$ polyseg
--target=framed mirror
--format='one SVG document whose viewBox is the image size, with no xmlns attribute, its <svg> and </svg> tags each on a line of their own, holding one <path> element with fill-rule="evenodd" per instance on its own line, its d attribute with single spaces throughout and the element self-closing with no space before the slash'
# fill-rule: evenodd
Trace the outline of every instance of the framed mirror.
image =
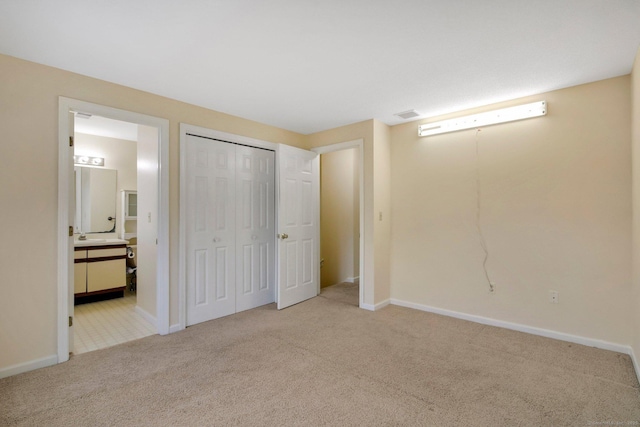
<svg viewBox="0 0 640 427">
<path fill-rule="evenodd" d="M 102 233 L 115 232 L 116 222 L 116 201 L 117 171 L 112 169 L 76 166 L 74 170 L 75 174 L 75 186 L 76 208 L 74 227 L 75 233 Z"/>
</svg>

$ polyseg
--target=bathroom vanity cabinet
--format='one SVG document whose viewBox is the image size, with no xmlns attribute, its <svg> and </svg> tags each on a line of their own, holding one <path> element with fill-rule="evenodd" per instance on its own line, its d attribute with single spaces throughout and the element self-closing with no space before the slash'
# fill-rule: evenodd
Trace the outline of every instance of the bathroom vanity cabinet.
<svg viewBox="0 0 640 427">
<path fill-rule="evenodd" d="M 123 296 L 126 285 L 126 244 L 118 244 L 87 246 L 89 245 L 75 246 L 74 255 L 74 292 L 76 304 L 84 302 L 90 297 L 91 301 Z"/>
</svg>

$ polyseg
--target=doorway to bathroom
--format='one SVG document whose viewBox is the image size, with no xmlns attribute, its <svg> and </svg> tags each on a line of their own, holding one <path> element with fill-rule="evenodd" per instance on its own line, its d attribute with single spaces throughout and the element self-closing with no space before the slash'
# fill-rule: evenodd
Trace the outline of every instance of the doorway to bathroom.
<svg viewBox="0 0 640 427">
<path fill-rule="evenodd" d="M 157 333 L 165 334 L 169 332 L 168 246 L 168 171 L 166 167 L 168 155 L 168 120 L 61 97 L 59 101 L 59 194 L 58 201 L 60 230 L 69 231 L 59 233 L 58 280 L 58 362 L 68 360 L 70 353 L 80 353 Z M 107 187 L 101 187 L 94 193 L 90 185 L 100 180 L 89 175 L 84 169 L 99 171 L 111 170 L 114 177 Z M 79 175 L 88 176 L 87 182 L 77 179 Z M 76 307 L 75 302 L 89 302 Z M 75 192 L 80 187 L 82 195 Z"/>
<path fill-rule="evenodd" d="M 154 319 L 156 284 L 156 227 L 154 223 L 157 218 L 157 169 L 148 166 L 157 163 L 157 129 L 128 122 L 82 112 L 74 112 L 74 174 L 75 190 L 74 251 L 74 321 L 73 354 L 79 354 L 111 346 L 158 333 Z"/>
</svg>

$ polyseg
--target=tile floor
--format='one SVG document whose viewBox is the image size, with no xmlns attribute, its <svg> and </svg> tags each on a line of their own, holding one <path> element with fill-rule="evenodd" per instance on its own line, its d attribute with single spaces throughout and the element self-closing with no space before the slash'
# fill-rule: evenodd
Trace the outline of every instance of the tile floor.
<svg viewBox="0 0 640 427">
<path fill-rule="evenodd" d="M 156 327 L 135 311 L 136 303 L 136 295 L 125 290 L 125 297 L 75 306 L 74 323 L 75 328 L 74 345 L 74 354 L 80 354 L 156 334 Z"/>
</svg>

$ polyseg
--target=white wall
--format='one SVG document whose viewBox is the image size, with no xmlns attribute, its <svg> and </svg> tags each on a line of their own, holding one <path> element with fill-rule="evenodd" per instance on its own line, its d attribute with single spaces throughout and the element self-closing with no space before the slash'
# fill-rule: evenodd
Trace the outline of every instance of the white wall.
<svg viewBox="0 0 640 427">
<path fill-rule="evenodd" d="M 479 134 L 472 130 L 424 138 L 416 136 L 419 121 L 392 127 L 392 218 L 391 291 L 393 299 L 626 345 L 631 342 L 631 245 L 630 78 L 625 76 L 570 88 L 495 106 L 499 107 L 546 99 L 548 103 L 548 116 L 483 128 Z M 490 294 L 482 266 L 484 256 L 476 227 L 476 136 L 479 146 L 480 222 L 489 252 L 488 269 L 491 279 L 496 282 L 496 293 Z M 550 304 L 548 290 L 558 290 L 560 304 Z"/>
<path fill-rule="evenodd" d="M 158 132 L 157 128 L 139 125 L 138 129 L 137 172 L 138 190 L 137 245 L 137 305 L 148 317 L 156 318 L 157 299 L 156 284 L 157 251 L 158 209 Z"/>
</svg>

